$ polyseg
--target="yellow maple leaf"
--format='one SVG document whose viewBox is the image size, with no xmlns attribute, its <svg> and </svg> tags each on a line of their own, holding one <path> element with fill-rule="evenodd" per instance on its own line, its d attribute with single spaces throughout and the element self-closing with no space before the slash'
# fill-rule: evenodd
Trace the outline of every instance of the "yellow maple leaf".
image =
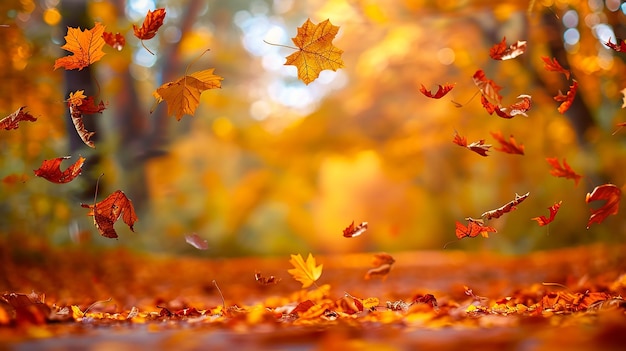
<svg viewBox="0 0 626 351">
<path fill-rule="evenodd" d="M 80 70 L 101 59 L 105 54 L 102 50 L 105 44 L 103 37 L 105 26 L 96 21 L 94 28 L 83 31 L 79 28 L 68 27 L 68 34 L 65 36 L 66 44 L 60 48 L 72 52 L 73 55 L 63 57 L 56 60 L 54 65 L 54 69 L 62 67 L 67 70 L 78 69 Z"/>
<path fill-rule="evenodd" d="M 214 69 L 209 69 L 197 72 L 190 75 L 186 75 L 176 81 L 166 83 L 153 92 L 157 104 L 164 100 L 167 102 L 168 110 L 167 115 L 175 114 L 177 119 L 180 120 L 184 114 L 193 115 L 200 102 L 200 94 L 205 90 L 217 88 L 221 88 L 221 83 L 222 77 L 213 74 Z"/>
<path fill-rule="evenodd" d="M 287 57 L 285 65 L 293 65 L 297 67 L 298 73 L 298 78 L 303 81 L 307 85 L 318 77 L 321 71 L 327 69 L 335 71 L 343 66 L 341 55 L 344 51 L 332 45 L 332 41 L 338 32 L 339 27 L 332 25 L 328 19 L 316 25 L 308 19 L 302 26 L 298 28 L 298 35 L 292 39 L 299 50 Z"/>
<path fill-rule="evenodd" d="M 313 284 L 321 275 L 323 267 L 323 263 L 316 267 L 316 262 L 314 258 L 310 252 L 307 259 L 305 262 L 300 254 L 296 255 L 291 255 L 290 263 L 296 268 L 288 269 L 288 273 L 292 275 L 295 279 L 303 284 L 302 289 L 307 288 Z"/>
</svg>

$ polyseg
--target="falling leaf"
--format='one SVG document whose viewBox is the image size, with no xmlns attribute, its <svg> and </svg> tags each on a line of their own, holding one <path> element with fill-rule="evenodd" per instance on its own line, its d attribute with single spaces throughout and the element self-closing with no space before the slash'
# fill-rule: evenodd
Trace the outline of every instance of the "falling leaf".
<svg viewBox="0 0 626 351">
<path fill-rule="evenodd" d="M 544 69 L 548 71 L 552 71 L 564 74 L 567 80 L 568 79 L 569 81 L 570 75 L 570 71 L 562 67 L 560 63 L 554 57 L 551 59 L 547 57 L 541 57 L 541 58 L 544 62 Z"/>
<path fill-rule="evenodd" d="M 491 132 L 491 135 L 501 144 L 501 148 L 494 148 L 495 150 L 500 151 L 505 153 L 514 154 L 524 155 L 524 147 L 522 143 L 518 145 L 514 137 L 510 134 L 509 141 L 505 140 L 500 131 L 496 132 Z"/>
<path fill-rule="evenodd" d="M 38 119 L 30 114 L 30 113 L 23 111 L 27 106 L 22 106 L 15 111 L 11 114 L 0 120 L 0 129 L 8 130 L 15 129 L 19 128 L 19 122 L 26 121 L 35 121 Z"/>
<path fill-rule="evenodd" d="M 200 102 L 200 96 L 203 91 L 217 88 L 221 88 L 221 83 L 222 77 L 213 74 L 214 69 L 206 69 L 208 70 L 199 71 L 190 75 L 186 75 L 176 81 L 166 83 L 153 92 L 157 104 L 165 100 L 168 107 L 168 115 L 175 114 L 178 121 L 186 114 L 193 115 Z"/>
<path fill-rule="evenodd" d="M 530 95 L 523 94 L 516 97 L 521 100 L 507 107 L 509 108 L 505 107 L 498 110 L 504 114 L 496 112 L 500 117 L 507 118 L 511 118 L 517 115 L 522 115 L 528 117 L 526 113 L 532 106 L 531 99 Z"/>
<path fill-rule="evenodd" d="M 453 141 L 453 143 L 466 148 L 482 156 L 488 156 L 487 153 L 492 145 L 484 144 L 484 139 L 481 139 L 468 144 L 466 138 L 459 135 L 455 130 L 455 135 Z"/>
<path fill-rule="evenodd" d="M 298 35 L 291 39 L 299 50 L 287 57 L 285 65 L 293 65 L 297 67 L 298 73 L 298 78 L 307 85 L 316 79 L 322 70 L 331 70 L 335 71 L 344 66 L 341 56 L 343 50 L 339 49 L 332 44 L 332 41 L 338 32 L 339 27 L 332 25 L 328 19 L 316 25 L 308 19 L 302 26 L 298 28 Z"/>
<path fill-rule="evenodd" d="M 547 218 L 543 215 L 538 217 L 531 218 L 531 220 L 536 220 L 539 225 L 540 226 L 544 226 L 552 222 L 554 219 L 560 208 L 562 201 L 555 203 L 555 204 L 548 208 L 550 213 L 549 218 Z"/>
<path fill-rule="evenodd" d="M 15 184 L 19 182 L 24 183 L 26 182 L 28 178 L 27 175 L 23 174 L 11 174 L 2 178 L 2 182 L 7 185 L 11 185 Z"/>
<path fill-rule="evenodd" d="M 372 262 L 373 268 L 367 271 L 364 278 L 368 280 L 373 276 L 381 276 L 383 281 L 385 280 L 391 269 L 393 264 L 395 263 L 395 259 L 390 255 L 384 252 L 382 253 L 375 254 Z"/>
<path fill-rule="evenodd" d="M 354 222 L 354 220 L 348 227 L 343 230 L 343 236 L 349 238 L 356 237 L 364 233 L 368 228 L 368 222 L 363 222 L 355 227 Z"/>
<path fill-rule="evenodd" d="M 121 216 L 124 223 L 128 225 L 131 231 L 134 231 L 133 224 L 138 220 L 132 203 L 121 190 L 117 190 L 99 203 L 93 204 L 81 204 L 81 207 L 88 208 L 91 210 L 88 214 L 90 216 L 94 216 L 94 224 L 102 236 L 109 238 L 117 238 L 118 236 L 114 228 L 114 224 Z"/>
<path fill-rule="evenodd" d="M 185 235 L 186 244 L 187 243 L 196 248 L 200 250 L 207 250 L 208 248 L 208 241 L 204 239 L 202 239 L 199 235 L 195 233 L 193 233 Z"/>
<path fill-rule="evenodd" d="M 153 11 L 148 10 L 147 14 L 141 27 L 137 27 L 136 25 L 133 25 L 134 34 L 138 39 L 143 40 L 147 40 L 153 38 L 156 34 L 158 30 L 163 24 L 164 19 L 166 12 L 164 8 L 160 8 Z"/>
<path fill-rule="evenodd" d="M 570 108 L 575 98 L 578 86 L 578 82 L 576 80 L 572 80 L 572 85 L 565 96 L 559 89 L 558 95 L 554 97 L 554 101 L 562 102 L 560 106 L 558 107 L 558 111 L 563 114 Z"/>
<path fill-rule="evenodd" d="M 524 201 L 529 195 L 529 191 L 527 194 L 521 195 L 515 194 L 515 198 L 511 201 L 504 205 L 496 209 L 485 212 L 481 215 L 482 218 L 489 219 L 499 218 L 504 214 L 509 212 L 515 210 L 517 205 Z"/>
<path fill-rule="evenodd" d="M 582 176 L 574 172 L 564 158 L 563 161 L 563 165 L 561 166 L 557 157 L 554 158 L 546 158 L 546 160 L 552 167 L 550 174 L 556 177 L 563 177 L 569 179 L 573 179 L 576 186 L 577 186 Z"/>
<path fill-rule="evenodd" d="M 487 78 L 483 70 L 477 70 L 473 76 L 473 80 L 475 84 L 479 89 L 484 97 L 494 105 L 501 105 L 502 96 L 498 92 L 503 88 L 496 84 L 493 80 Z"/>
<path fill-rule="evenodd" d="M 106 44 L 110 46 L 119 51 L 121 51 L 125 45 L 126 44 L 126 40 L 124 36 L 118 32 L 118 33 L 113 34 L 112 32 L 104 32 L 103 34 L 103 38 Z"/>
<path fill-rule="evenodd" d="M 610 215 L 616 215 L 619 210 L 619 204 L 621 197 L 621 189 L 613 184 L 605 184 L 596 187 L 591 193 L 587 193 L 585 201 L 589 203 L 593 201 L 606 200 L 606 201 L 601 207 L 591 210 L 592 214 L 589 219 L 587 226 L 587 230 L 594 223 L 601 223 Z"/>
<path fill-rule="evenodd" d="M 254 276 L 255 276 L 255 279 L 259 284 L 264 285 L 277 284 L 281 279 L 282 278 L 277 278 L 273 276 L 265 277 L 259 272 L 256 272 Z"/>
<path fill-rule="evenodd" d="M 103 37 L 105 27 L 96 21 L 94 28 L 83 31 L 79 28 L 68 27 L 68 34 L 65 36 L 66 44 L 60 48 L 74 53 L 72 55 L 63 57 L 56 60 L 54 66 L 55 70 L 60 67 L 70 70 L 77 69 L 81 70 L 91 64 L 100 60 L 105 54 L 102 49 L 106 43 Z"/>
<path fill-rule="evenodd" d="M 609 38 L 608 42 L 605 43 L 605 45 L 617 52 L 626 52 L 626 42 L 623 40 L 619 38 L 616 38 L 616 42 L 615 44 L 611 42 L 611 38 Z"/>
<path fill-rule="evenodd" d="M 490 48 L 489 55 L 492 59 L 497 60 L 506 60 L 515 58 L 521 55 L 526 51 L 527 43 L 526 41 L 518 41 L 514 44 L 507 47 L 506 41 L 506 37 L 503 37 L 502 41 Z"/>
<path fill-rule="evenodd" d="M 35 175 L 43 178 L 51 182 L 60 184 L 69 182 L 76 178 L 81 172 L 85 158 L 79 157 L 75 163 L 71 165 L 64 171 L 60 171 L 60 165 L 63 160 L 71 158 L 67 156 L 65 157 L 61 157 L 50 160 L 44 160 L 40 168 L 34 171 Z"/>
<path fill-rule="evenodd" d="M 307 259 L 305 262 L 300 254 L 296 255 L 291 255 L 290 263 L 296 268 L 288 269 L 288 273 L 292 275 L 296 280 L 302 283 L 302 288 L 304 289 L 310 287 L 314 282 L 318 280 L 321 275 L 323 267 L 323 263 L 316 267 L 316 262 L 314 258 L 310 252 Z"/>
<path fill-rule="evenodd" d="M 425 86 L 421 84 L 419 85 L 421 86 L 419 90 L 421 93 L 427 97 L 435 99 L 439 99 L 446 95 L 449 92 L 454 88 L 454 84 L 448 84 L 448 83 L 443 85 L 438 85 L 438 90 L 434 94 L 430 92 L 432 91 L 427 90 Z"/>
<path fill-rule="evenodd" d="M 94 98 L 90 96 L 88 97 L 84 95 L 84 89 L 71 93 L 67 101 L 69 108 L 71 118 L 77 132 L 84 143 L 91 148 L 95 148 L 95 145 L 91 139 L 95 132 L 90 132 L 86 130 L 83 121 L 83 114 L 89 114 L 100 113 L 106 108 L 102 101 L 96 106 Z"/>
<path fill-rule="evenodd" d="M 459 240 L 468 237 L 475 237 L 479 235 L 479 234 L 487 239 L 489 237 L 488 233 L 491 232 L 496 233 L 497 231 L 495 228 L 488 226 L 481 225 L 478 221 L 470 220 L 467 226 L 463 225 L 460 221 L 456 221 L 456 225 L 455 234 Z"/>
</svg>

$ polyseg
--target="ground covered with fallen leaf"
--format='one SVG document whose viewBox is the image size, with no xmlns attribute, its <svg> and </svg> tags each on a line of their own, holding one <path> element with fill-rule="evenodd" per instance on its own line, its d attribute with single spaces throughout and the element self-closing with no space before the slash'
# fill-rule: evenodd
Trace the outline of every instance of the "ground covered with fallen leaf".
<svg viewBox="0 0 626 351">
<path fill-rule="evenodd" d="M 590 246 L 516 256 L 503 256 L 489 252 L 434 251 L 394 253 L 395 263 L 386 276 L 364 278 L 371 267 L 373 253 L 315 257 L 316 263 L 323 266 L 323 275 L 306 289 L 287 272 L 293 268 L 288 257 L 213 259 L 149 255 L 122 249 L 85 250 L 76 248 L 58 249 L 43 248 L 39 251 L 9 250 L 5 245 L 0 251 L 0 344 L 10 349 L 99 349 L 112 346 L 122 350 L 138 347 L 175 348 L 180 350 L 211 349 L 326 349 L 331 347 L 347 349 L 414 349 L 421 346 L 442 349 L 476 348 L 487 349 L 620 349 L 626 340 L 626 302 L 622 299 L 626 286 L 624 247 Z"/>
</svg>

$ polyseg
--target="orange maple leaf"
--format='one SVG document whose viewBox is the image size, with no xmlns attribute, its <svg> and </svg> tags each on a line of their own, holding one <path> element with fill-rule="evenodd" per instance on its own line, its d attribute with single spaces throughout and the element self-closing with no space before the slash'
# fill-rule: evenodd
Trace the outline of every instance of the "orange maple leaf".
<svg viewBox="0 0 626 351">
<path fill-rule="evenodd" d="M 186 75 L 176 81 L 166 83 L 153 92 L 157 104 L 165 100 L 168 107 L 168 115 L 175 114 L 178 121 L 186 114 L 193 115 L 200 102 L 200 96 L 203 91 L 216 88 L 221 88 L 221 83 L 222 77 L 213 74 L 214 69 L 208 69 L 202 71 L 196 72 L 190 75 Z"/>
<path fill-rule="evenodd" d="M 558 111 L 563 114 L 570 108 L 573 102 L 577 92 L 578 84 L 576 80 L 572 80 L 572 84 L 565 96 L 560 90 L 557 96 L 553 96 L 555 101 L 562 102 L 560 106 L 558 107 Z"/>
<path fill-rule="evenodd" d="M 563 177 L 569 179 L 573 179 L 576 186 L 577 186 L 582 176 L 574 172 L 564 158 L 563 161 L 563 166 L 560 165 L 558 158 L 554 157 L 555 158 L 546 158 L 546 161 L 553 167 L 550 171 L 550 174 L 556 177 Z"/>
<path fill-rule="evenodd" d="M 511 134 L 508 141 L 504 139 L 503 134 L 499 131 L 497 132 L 491 132 L 491 135 L 501 144 L 501 148 L 494 148 L 495 150 L 507 153 L 514 154 L 524 155 L 524 145 L 520 144 L 518 145 L 515 139 Z"/>
<path fill-rule="evenodd" d="M 500 43 L 496 44 L 490 49 L 489 54 L 490 57 L 495 60 L 505 60 L 512 59 L 521 55 L 526 51 L 527 43 L 526 41 L 518 41 L 514 44 L 507 47 L 506 42 L 506 37 L 504 37 Z"/>
<path fill-rule="evenodd" d="M 323 267 L 323 263 L 316 267 L 316 262 L 314 258 L 310 252 L 307 259 L 305 262 L 300 254 L 296 255 L 291 255 L 290 263 L 296 268 L 288 269 L 288 273 L 292 275 L 294 279 L 302 283 L 302 289 L 307 288 L 317 281 L 321 275 Z"/>
<path fill-rule="evenodd" d="M 496 233 L 498 231 L 494 228 L 489 226 L 485 226 L 475 220 L 469 220 L 467 227 L 458 221 L 456 221 L 456 225 L 455 234 L 459 240 L 468 237 L 475 237 L 479 235 L 479 234 L 486 238 L 490 237 L 487 233 L 492 232 Z"/>
<path fill-rule="evenodd" d="M 599 224 L 610 215 L 616 215 L 619 210 L 619 204 L 621 197 L 621 189 L 613 184 L 605 184 L 596 187 L 591 193 L 587 193 L 585 201 L 588 203 L 599 200 L 607 200 L 600 208 L 592 209 L 592 214 L 589 219 L 587 229 L 594 223 L 598 223 Z"/>
<path fill-rule="evenodd" d="M 30 114 L 30 113 L 23 111 L 27 106 L 22 106 L 15 111 L 11 114 L 0 120 L 0 129 L 10 130 L 13 129 L 17 129 L 19 126 L 19 122 L 24 121 L 35 121 L 38 119 Z"/>
<path fill-rule="evenodd" d="M 568 79 L 569 81 L 570 75 L 570 71 L 562 67 L 560 63 L 554 57 L 551 59 L 547 57 L 541 57 L 541 58 L 544 62 L 544 69 L 548 71 L 552 71 L 561 73 L 565 75 L 566 79 Z"/>
<path fill-rule="evenodd" d="M 298 78 L 308 85 L 318 77 L 321 71 L 329 69 L 335 71 L 344 66 L 341 55 L 344 51 L 332 45 L 332 41 L 338 32 L 339 27 L 332 25 L 328 19 L 316 25 L 308 19 L 302 26 L 298 28 L 298 34 L 292 40 L 299 50 L 291 55 L 287 56 L 285 65 L 293 65 L 297 67 L 298 73 Z"/>
<path fill-rule="evenodd" d="M 531 218 L 531 220 L 536 220 L 539 225 L 540 226 L 544 226 L 552 222 L 554 219 L 560 208 L 562 201 L 561 201 L 557 203 L 548 208 L 550 213 L 549 218 L 547 218 L 543 215 L 538 217 Z"/>
<path fill-rule="evenodd" d="M 159 28 L 162 26 L 166 12 L 164 8 L 160 8 L 153 11 L 148 10 L 148 12 L 141 27 L 137 27 L 136 25 L 133 25 L 134 35 L 139 39 L 143 40 L 147 40 L 153 38 L 156 34 Z"/>
<path fill-rule="evenodd" d="M 134 231 L 133 225 L 138 219 L 131 201 L 122 191 L 117 190 L 99 203 L 91 204 L 81 204 L 81 207 L 92 209 L 87 215 L 94 217 L 94 224 L 102 236 L 109 238 L 117 238 L 118 236 L 114 228 L 114 224 L 121 216 L 124 223 L 128 225 L 131 231 Z"/>
<path fill-rule="evenodd" d="M 446 95 L 449 92 L 454 88 L 454 84 L 451 84 L 447 83 L 442 86 L 443 85 L 438 85 L 438 89 L 437 90 L 434 94 L 430 91 L 426 89 L 425 85 L 420 84 L 420 88 L 419 91 L 424 95 L 427 97 L 435 99 L 439 99 Z"/>
<path fill-rule="evenodd" d="M 62 172 L 60 169 L 60 165 L 63 160 L 71 158 L 69 155 L 64 157 L 61 157 L 50 160 L 44 160 L 40 168 L 34 171 L 35 175 L 54 183 L 67 183 L 73 180 L 81 173 L 85 158 L 79 157 L 77 161 Z"/>
<path fill-rule="evenodd" d="M 74 53 L 72 55 L 63 57 L 56 60 L 54 65 L 54 69 L 62 67 L 68 70 L 77 69 L 81 70 L 93 63 L 100 60 L 105 54 L 102 49 L 105 44 L 103 37 L 105 27 L 96 21 L 94 28 L 83 31 L 79 28 L 68 27 L 68 34 L 65 36 L 66 44 L 60 48 Z"/>
</svg>

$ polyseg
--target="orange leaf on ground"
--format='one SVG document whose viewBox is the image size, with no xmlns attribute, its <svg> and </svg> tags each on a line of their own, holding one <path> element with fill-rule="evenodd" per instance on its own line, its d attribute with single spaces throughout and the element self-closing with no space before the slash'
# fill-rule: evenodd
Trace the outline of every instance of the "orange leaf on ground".
<svg viewBox="0 0 626 351">
<path fill-rule="evenodd" d="M 502 96 L 498 92 L 503 88 L 496 84 L 493 80 L 487 78 L 483 70 L 477 70 L 472 78 L 475 84 L 479 89 L 484 97 L 491 103 L 495 105 L 501 105 Z"/>
<path fill-rule="evenodd" d="M 452 142 L 460 146 L 465 147 L 474 152 L 482 156 L 488 156 L 487 153 L 492 145 L 484 144 L 484 139 L 480 139 L 469 144 L 468 145 L 465 137 L 461 136 L 455 131 L 455 136 Z"/>
<path fill-rule="evenodd" d="M 175 114 L 177 120 L 182 119 L 182 116 L 186 114 L 193 115 L 200 102 L 200 96 L 203 91 L 217 88 L 221 88 L 221 83 L 222 77 L 213 74 L 214 69 L 209 69 L 196 72 L 190 75 L 186 75 L 176 81 L 166 83 L 153 92 L 157 104 L 165 100 L 168 107 L 168 115 Z"/>
<path fill-rule="evenodd" d="M 81 207 L 92 209 L 88 214 L 90 216 L 94 216 L 94 224 L 102 236 L 109 238 L 117 238 L 118 236 L 114 228 L 114 224 L 121 216 L 124 223 L 128 225 L 131 231 L 134 231 L 133 225 L 138 219 L 131 200 L 127 198 L 123 191 L 117 190 L 99 203 L 93 204 L 81 204 Z"/>
<path fill-rule="evenodd" d="M 515 210 L 517 205 L 524 201 L 529 195 L 529 191 L 527 194 L 521 195 L 515 194 L 515 198 L 511 201 L 504 205 L 496 209 L 485 212 L 481 215 L 482 218 L 489 219 L 499 218 L 504 214 L 509 212 Z"/>
<path fill-rule="evenodd" d="M 119 51 L 121 51 L 125 45 L 126 43 L 125 37 L 121 34 L 119 32 L 114 34 L 111 32 L 104 32 L 103 34 L 103 38 L 106 44 L 110 46 Z"/>
<path fill-rule="evenodd" d="M 77 161 L 62 172 L 60 169 L 60 165 L 63 160 L 71 158 L 67 156 L 65 157 L 61 157 L 50 160 L 44 160 L 40 168 L 34 171 L 36 176 L 41 177 L 51 182 L 60 184 L 67 183 L 71 181 L 81 174 L 83 163 L 84 165 L 85 158 L 79 157 Z"/>
<path fill-rule="evenodd" d="M 502 41 L 490 48 L 489 55 L 492 59 L 497 60 L 505 60 L 512 59 L 521 55 L 526 51 L 527 43 L 526 41 L 517 41 L 516 43 L 509 46 L 506 45 L 506 37 L 503 37 Z"/>
<path fill-rule="evenodd" d="M 339 27 L 332 25 L 328 19 L 316 25 L 308 19 L 302 26 L 298 28 L 298 35 L 291 39 L 299 50 L 291 55 L 287 56 L 285 65 L 293 65 L 297 67 L 298 73 L 298 78 L 307 85 L 316 79 L 322 70 L 331 70 L 335 71 L 344 66 L 341 55 L 344 51 L 332 45 L 332 41 L 338 32 Z"/>
<path fill-rule="evenodd" d="M 363 222 L 355 227 L 354 222 L 354 220 L 348 227 L 343 230 L 343 236 L 349 238 L 356 237 L 364 233 L 368 228 L 368 222 Z"/>
<path fill-rule="evenodd" d="M 546 161 L 553 167 L 550 171 L 550 174 L 556 177 L 563 177 L 569 179 L 573 179 L 577 187 L 579 182 L 582 177 L 581 175 L 575 173 L 567 163 L 565 157 L 563 160 L 563 166 L 560 165 L 558 158 L 546 158 Z"/>
<path fill-rule="evenodd" d="M 605 184 L 596 187 L 591 193 L 587 193 L 585 201 L 589 203 L 593 201 L 606 200 L 606 202 L 599 208 L 591 210 L 592 214 L 589 219 L 587 229 L 594 223 L 601 223 L 610 215 L 616 215 L 619 210 L 619 204 L 621 197 L 621 189 L 613 184 Z"/>
<path fill-rule="evenodd" d="M 544 62 L 544 69 L 548 71 L 552 71 L 564 74 L 567 80 L 568 79 L 569 81 L 570 75 L 570 71 L 562 67 L 561 64 L 560 64 L 554 56 L 551 60 L 549 57 L 541 57 L 541 58 Z"/>
<path fill-rule="evenodd" d="M 62 67 L 68 70 L 77 69 L 81 70 L 93 63 L 100 60 L 105 54 L 102 50 L 105 44 L 103 37 L 105 27 L 96 21 L 94 28 L 83 31 L 79 28 L 68 27 L 68 34 L 65 36 L 66 44 L 60 48 L 74 53 L 72 55 L 63 57 L 56 60 L 54 65 L 54 69 Z"/>
<path fill-rule="evenodd" d="M 373 276 L 381 276 L 383 281 L 385 280 L 391 269 L 393 264 L 395 263 L 395 259 L 390 255 L 384 252 L 382 253 L 375 254 L 372 263 L 374 267 L 366 272 L 365 279 L 368 280 Z"/>
<path fill-rule="evenodd" d="M 488 239 L 488 233 L 492 232 L 496 233 L 498 231 L 494 228 L 489 226 L 485 226 L 481 225 L 478 221 L 470 220 L 467 226 L 463 225 L 460 221 L 456 221 L 456 225 L 455 234 L 459 240 L 468 237 L 475 237 L 479 235 L 479 234 Z"/>
<path fill-rule="evenodd" d="M 538 217 L 531 218 L 531 220 L 536 220 L 539 225 L 540 226 L 544 226 L 552 222 L 554 219 L 560 208 L 562 201 L 561 201 L 557 203 L 548 208 L 550 212 L 549 218 L 547 218 L 543 215 Z"/>
<path fill-rule="evenodd" d="M 524 155 L 524 147 L 522 143 L 518 145 L 515 139 L 511 134 L 508 141 L 504 139 L 501 132 L 499 131 L 497 132 L 491 132 L 491 135 L 501 144 L 501 148 L 494 148 L 495 150 L 500 151 L 505 153 L 514 154 Z"/>
<path fill-rule="evenodd" d="M 573 102 L 577 92 L 578 84 L 576 80 L 572 80 L 572 85 L 565 96 L 560 90 L 558 95 L 554 97 L 554 101 L 562 102 L 560 106 L 558 107 L 558 111 L 563 114 L 570 108 Z"/>
<path fill-rule="evenodd" d="M 133 25 L 134 35 L 139 39 L 143 40 L 147 40 L 153 38 L 156 34 L 159 28 L 162 26 L 166 12 L 164 8 L 160 8 L 153 11 L 148 10 L 148 12 L 141 27 L 137 27 L 136 25 Z"/>
<path fill-rule="evenodd" d="M 434 94 L 430 91 L 426 89 L 425 85 L 420 84 L 420 88 L 419 91 L 424 95 L 427 97 L 435 99 L 439 99 L 444 96 L 450 91 L 454 88 L 454 84 L 449 84 L 447 83 L 442 86 L 443 85 L 438 85 L 438 90 Z"/>
<path fill-rule="evenodd" d="M 296 268 L 288 269 L 288 273 L 292 275 L 294 279 L 302 283 L 302 289 L 307 288 L 311 286 L 314 282 L 318 280 L 322 273 L 323 267 L 323 263 L 317 266 L 314 258 L 310 252 L 307 259 L 305 262 L 300 254 L 296 255 L 291 255 L 290 263 Z"/>
<path fill-rule="evenodd" d="M 0 129 L 10 130 L 13 129 L 17 129 L 19 126 L 19 122 L 26 121 L 35 121 L 38 119 L 30 114 L 30 113 L 23 111 L 27 106 L 22 106 L 15 111 L 11 114 L 0 120 Z"/>
</svg>

